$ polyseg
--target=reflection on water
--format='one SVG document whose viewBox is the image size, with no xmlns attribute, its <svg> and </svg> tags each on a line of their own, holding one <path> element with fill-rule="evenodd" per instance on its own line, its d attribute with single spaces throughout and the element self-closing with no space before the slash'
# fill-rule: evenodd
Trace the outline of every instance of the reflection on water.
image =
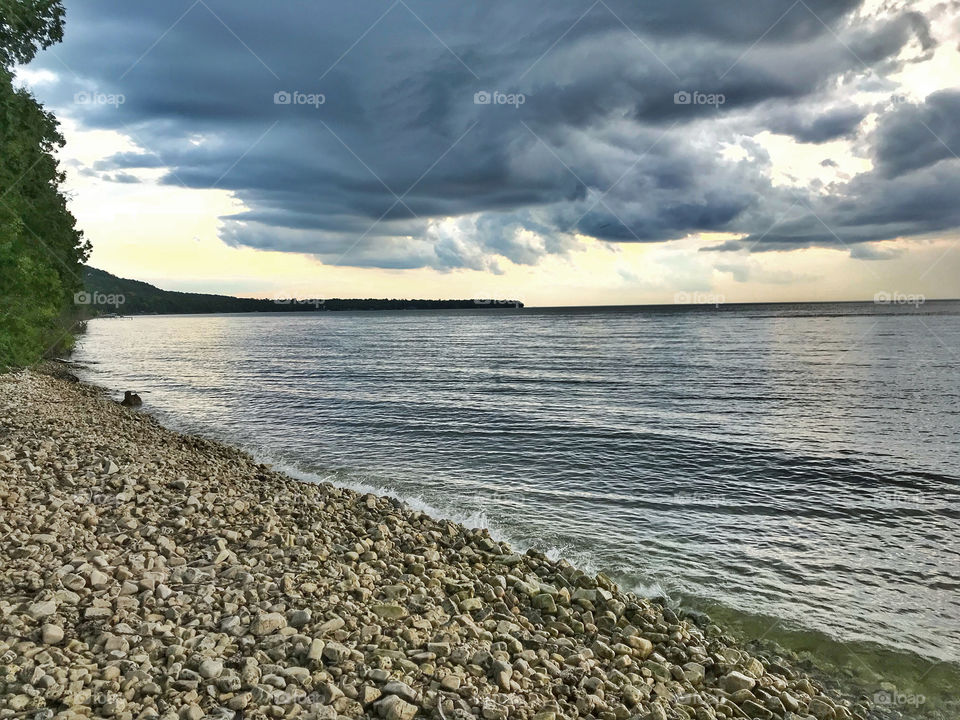
<svg viewBox="0 0 960 720">
<path fill-rule="evenodd" d="M 960 655 L 960 476 L 956 461 L 960 435 L 960 303 L 929 303 L 921 309 L 866 305 L 757 306 L 656 312 L 645 309 L 572 309 L 450 313 L 327 313 L 288 315 L 144 317 L 92 321 L 76 357 L 93 369 L 88 378 L 117 390 L 143 390 L 147 408 L 175 426 L 233 441 L 302 473 L 389 491 L 446 515 L 489 526 L 521 545 L 546 545 L 587 566 L 609 570 L 628 585 L 704 607 L 753 633 L 802 647 L 809 639 L 838 660 L 852 669 L 900 673 L 898 683 L 952 678 Z"/>
</svg>

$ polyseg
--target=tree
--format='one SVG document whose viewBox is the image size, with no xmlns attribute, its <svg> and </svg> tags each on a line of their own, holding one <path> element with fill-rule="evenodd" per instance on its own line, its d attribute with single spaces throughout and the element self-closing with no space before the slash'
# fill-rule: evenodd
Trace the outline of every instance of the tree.
<svg viewBox="0 0 960 720">
<path fill-rule="evenodd" d="M 64 179 L 53 153 L 65 143 L 54 116 L 46 111 L 27 90 L 13 88 L 13 65 L 31 60 L 36 52 L 62 39 L 64 12 L 58 0 L 0 0 L 0 194 L 0 369 L 28 365 L 40 359 L 47 352 L 72 345 L 73 295 L 82 289 L 82 265 L 91 249 L 77 228 L 60 187 Z"/>
<path fill-rule="evenodd" d="M 64 23 L 64 10 L 59 0 L 0 0 L 0 65 L 8 69 L 15 64 L 25 64 L 32 60 L 36 52 L 62 40 Z"/>
</svg>

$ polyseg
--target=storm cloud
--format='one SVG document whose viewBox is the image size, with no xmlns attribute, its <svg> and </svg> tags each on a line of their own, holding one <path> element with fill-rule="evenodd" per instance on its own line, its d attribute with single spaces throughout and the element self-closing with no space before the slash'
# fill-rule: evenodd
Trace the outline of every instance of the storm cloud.
<svg viewBox="0 0 960 720">
<path fill-rule="evenodd" d="M 527 265 L 576 247 L 578 234 L 618 243 L 665 241 L 703 232 L 729 232 L 745 236 L 720 248 L 756 251 L 865 243 L 944 230 L 960 224 L 953 199 L 960 188 L 956 117 L 958 94 L 936 92 L 923 103 L 850 100 L 886 87 L 888 75 L 929 54 L 938 42 L 926 18 L 915 11 L 866 16 L 857 0 L 632 3 L 625 0 L 456 3 L 422 0 L 311 4 L 299 1 L 185 0 L 148 4 L 112 0 L 68 1 L 66 41 L 34 62 L 57 75 L 59 82 L 36 90 L 43 100 L 88 128 L 118 130 L 143 149 L 102 159 L 92 169 L 115 182 L 132 182 L 138 170 L 164 168 L 163 183 L 232 191 L 248 211 L 223 218 L 221 238 L 229 244 L 313 254 L 327 263 L 392 268 L 471 268 L 498 272 L 504 260 Z M 844 138 L 873 159 L 874 169 L 828 189 L 774 185 L 766 152 L 749 138 L 766 131 L 814 145 Z M 877 122 L 867 131 L 862 121 L 872 112 Z M 733 145 L 746 150 L 738 156 L 723 151 Z"/>
</svg>

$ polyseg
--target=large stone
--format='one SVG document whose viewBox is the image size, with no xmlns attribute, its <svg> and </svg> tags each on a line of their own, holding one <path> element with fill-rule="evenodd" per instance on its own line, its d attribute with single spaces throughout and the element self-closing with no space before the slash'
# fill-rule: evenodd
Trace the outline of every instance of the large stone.
<svg viewBox="0 0 960 720">
<path fill-rule="evenodd" d="M 621 696 L 624 703 L 628 708 L 634 707 L 636 705 L 640 702 L 643 696 L 638 688 L 632 685 L 625 685 L 621 691 Z"/>
<path fill-rule="evenodd" d="M 263 636 L 271 634 L 287 626 L 287 620 L 282 614 L 274 612 L 261 614 L 254 618 L 249 627 L 249 632 L 255 636 Z"/>
<path fill-rule="evenodd" d="M 597 640 L 592 645 L 591 649 L 594 654 L 594 656 L 602 660 L 612 660 L 615 656 L 615 652 L 606 644 L 601 641 Z"/>
<path fill-rule="evenodd" d="M 336 631 L 340 629 L 344 626 L 345 622 L 340 616 L 335 616 L 320 625 L 317 632 L 322 635 L 328 634 Z"/>
<path fill-rule="evenodd" d="M 89 585 L 96 590 L 101 590 L 106 588 L 110 583 L 110 577 L 98 569 L 93 569 L 89 574 L 88 579 Z"/>
<path fill-rule="evenodd" d="M 452 674 L 447 674 L 440 682 L 441 688 L 448 691 L 457 691 L 461 686 L 462 681 L 459 675 Z"/>
<path fill-rule="evenodd" d="M 41 619 L 53 615 L 57 612 L 57 604 L 55 600 L 48 600 L 34 603 L 28 607 L 27 612 L 28 615 L 35 620 Z"/>
<path fill-rule="evenodd" d="M 412 703 L 417 700 L 417 693 L 410 686 L 405 683 L 397 681 L 392 681 L 385 684 L 382 688 L 383 695 L 396 695 L 404 700 Z"/>
<path fill-rule="evenodd" d="M 364 685 L 359 691 L 357 699 L 361 704 L 364 707 L 368 706 L 380 698 L 382 694 L 380 690 L 370 685 Z"/>
<path fill-rule="evenodd" d="M 836 716 L 834 709 L 831 705 L 821 698 L 817 697 L 810 700 L 807 708 L 807 712 L 819 720 L 833 720 Z"/>
<path fill-rule="evenodd" d="M 535 608 L 547 614 L 551 615 L 557 613 L 557 607 L 555 599 L 550 594 L 542 593 L 535 596 L 532 603 Z"/>
<path fill-rule="evenodd" d="M 328 642 L 323 649 L 323 658 L 334 664 L 340 664 L 350 657 L 351 652 L 349 648 L 337 642 Z"/>
<path fill-rule="evenodd" d="M 314 661 L 318 661 L 322 659 L 325 646 L 324 640 L 318 639 L 313 639 L 310 644 L 307 653 L 308 660 Z"/>
<path fill-rule="evenodd" d="M 202 720 L 205 715 L 202 709 L 197 704 L 190 704 L 183 707 L 180 711 L 179 716 L 181 720 Z"/>
<path fill-rule="evenodd" d="M 214 679 L 220 676 L 223 671 L 224 667 L 223 663 L 214 659 L 207 659 L 200 663 L 198 670 L 201 677 L 208 679 Z"/>
<path fill-rule="evenodd" d="M 492 664 L 492 675 L 502 691 L 507 692 L 510 690 L 510 683 L 513 673 L 512 667 L 508 664 L 500 660 L 495 660 Z"/>
<path fill-rule="evenodd" d="M 41 629 L 41 638 L 44 643 L 50 645 L 55 645 L 60 643 L 64 637 L 64 630 L 58 625 L 47 623 Z"/>
<path fill-rule="evenodd" d="M 705 678 L 705 669 L 703 665 L 695 662 L 688 662 L 682 666 L 684 678 L 693 685 L 697 686 L 703 683 Z"/>
<path fill-rule="evenodd" d="M 732 671 L 721 678 L 721 687 L 726 691 L 732 693 L 741 690 L 752 690 L 756 684 L 756 680 L 737 671 Z"/>
<path fill-rule="evenodd" d="M 652 673 L 653 677 L 663 682 L 667 682 L 671 680 L 672 674 L 669 668 L 666 664 L 656 662 L 651 660 L 648 660 L 643 663 L 643 667 L 647 669 Z"/>
<path fill-rule="evenodd" d="M 636 650 L 641 659 L 646 659 L 654 652 L 654 645 L 649 639 L 635 635 L 626 638 L 626 644 Z"/>
<path fill-rule="evenodd" d="M 381 604 L 379 605 L 375 605 L 370 609 L 378 616 L 385 619 L 400 619 L 406 617 L 408 613 L 406 609 L 401 606 L 393 604 Z"/>
<path fill-rule="evenodd" d="M 650 706 L 650 710 L 647 716 L 646 720 L 669 720 L 664 707 L 658 703 L 654 703 Z"/>
<path fill-rule="evenodd" d="M 772 712 L 763 706 L 753 700 L 746 700 L 740 707 L 749 717 L 758 720 L 770 720 L 774 717 Z"/>
<path fill-rule="evenodd" d="M 463 612 L 470 612 L 480 610 L 483 606 L 483 602 L 481 598 L 475 597 L 468 597 L 461 601 L 460 606 L 460 610 Z"/>
<path fill-rule="evenodd" d="M 796 713 L 799 708 L 799 701 L 790 693 L 785 691 L 780 694 L 779 698 L 785 709 L 790 712 Z"/>
<path fill-rule="evenodd" d="M 310 622 L 312 615 L 311 611 L 308 609 L 299 609 L 290 613 L 290 618 L 289 622 L 290 626 L 298 629 L 303 627 Z"/>
<path fill-rule="evenodd" d="M 417 706 L 407 702 L 397 695 L 389 695 L 376 702 L 373 706 L 379 716 L 385 720 L 411 720 L 417 714 L 418 710 Z"/>
</svg>

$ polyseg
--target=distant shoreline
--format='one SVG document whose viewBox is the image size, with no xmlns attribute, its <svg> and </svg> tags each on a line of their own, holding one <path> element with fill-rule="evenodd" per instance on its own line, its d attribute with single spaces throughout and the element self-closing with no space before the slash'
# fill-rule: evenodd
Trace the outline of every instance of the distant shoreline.
<svg viewBox="0 0 960 720">
<path fill-rule="evenodd" d="M 527 313 L 577 312 L 582 313 L 618 313 L 637 312 L 660 313 L 694 313 L 713 314 L 755 310 L 794 310 L 783 314 L 790 317 L 846 317 L 869 316 L 953 314 L 960 315 L 960 300 L 939 299 L 929 300 L 919 306 L 878 304 L 871 301 L 833 301 L 701 304 L 590 305 L 530 306 L 519 303 L 474 304 L 474 301 L 422 301 L 441 303 L 461 303 L 451 307 L 384 307 L 380 308 L 342 307 L 322 309 L 300 305 L 286 308 L 282 305 L 261 310 L 219 310 L 152 312 L 124 312 L 121 305 L 118 312 L 102 312 L 87 319 L 102 318 L 218 315 L 247 316 L 340 313 L 395 313 L 480 311 L 486 313 L 493 311 L 507 312 L 521 310 Z M 794 312 L 806 308 L 817 309 L 830 307 L 844 308 L 842 312 Z M 855 307 L 861 307 L 864 312 L 850 312 Z M 956 309 L 944 308 L 951 304 L 957 304 Z"/>
<path fill-rule="evenodd" d="M 98 269 L 85 265 L 83 275 L 85 290 L 74 295 L 74 306 L 82 317 L 94 317 L 106 315 L 167 315 L 171 314 L 324 312 L 406 310 L 464 310 L 483 311 L 521 309 L 525 304 L 517 299 L 481 298 L 446 300 L 378 298 L 296 298 L 279 296 L 274 298 L 245 298 L 222 295 L 163 290 L 147 283 L 118 277 Z"/>
<path fill-rule="evenodd" d="M 872 307 L 880 314 L 903 312 L 920 312 L 926 305 L 959 302 L 956 298 L 933 299 L 899 293 L 880 293 L 874 299 L 834 301 L 819 300 L 780 302 L 728 302 L 720 295 L 696 293 L 677 293 L 677 302 L 617 305 L 581 305 L 529 306 L 517 299 L 477 298 L 443 300 L 433 299 L 359 298 L 248 298 L 214 294 L 163 290 L 147 283 L 118 277 L 99 269 L 84 266 L 85 292 L 76 294 L 75 302 L 83 316 L 94 317 L 109 315 L 135 316 L 144 315 L 252 314 L 303 312 L 420 311 L 467 310 L 473 311 L 512 310 L 561 311 L 566 310 L 593 311 L 628 311 L 641 309 L 653 312 L 726 312 L 749 308 L 849 306 L 860 305 Z"/>
</svg>

